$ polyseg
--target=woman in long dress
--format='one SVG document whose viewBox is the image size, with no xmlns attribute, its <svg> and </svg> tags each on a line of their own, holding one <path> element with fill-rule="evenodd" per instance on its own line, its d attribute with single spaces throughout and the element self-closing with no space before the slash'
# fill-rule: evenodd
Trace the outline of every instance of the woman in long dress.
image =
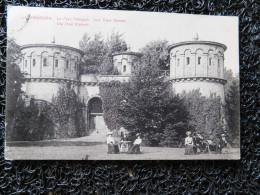
<svg viewBox="0 0 260 195">
<path fill-rule="evenodd" d="M 137 136 L 137 139 L 135 140 L 133 144 L 129 149 L 127 153 L 134 154 L 140 154 L 140 145 L 142 142 L 142 140 L 140 134 L 139 133 L 135 136 Z"/>
<path fill-rule="evenodd" d="M 194 145 L 194 141 L 192 135 L 191 137 L 191 133 L 189 130 L 187 133 L 186 131 L 187 137 L 185 139 L 185 155 L 190 155 L 195 153 L 194 151 L 194 147 L 197 147 Z"/>
</svg>

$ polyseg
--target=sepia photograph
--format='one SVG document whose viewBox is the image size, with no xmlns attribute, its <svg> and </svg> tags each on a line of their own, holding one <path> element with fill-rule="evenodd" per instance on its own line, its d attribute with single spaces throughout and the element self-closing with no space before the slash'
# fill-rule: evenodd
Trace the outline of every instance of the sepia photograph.
<svg viewBox="0 0 260 195">
<path fill-rule="evenodd" d="M 147 12 L 85 9 L 76 9 L 8 6 L 7 29 L 7 52 L 5 158 L 9 160 L 240 160 L 240 100 L 239 77 L 239 31 L 238 16 L 216 16 Z"/>
</svg>

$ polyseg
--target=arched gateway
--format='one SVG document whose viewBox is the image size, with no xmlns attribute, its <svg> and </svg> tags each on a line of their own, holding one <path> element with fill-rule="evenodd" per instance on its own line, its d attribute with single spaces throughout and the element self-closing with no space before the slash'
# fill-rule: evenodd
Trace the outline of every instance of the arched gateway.
<svg viewBox="0 0 260 195">
<path fill-rule="evenodd" d="M 95 131 L 98 133 L 106 132 L 107 130 L 107 129 L 103 116 L 102 102 L 101 98 L 97 97 L 92 97 L 88 102 L 88 129 L 90 132 L 94 132 Z"/>
</svg>

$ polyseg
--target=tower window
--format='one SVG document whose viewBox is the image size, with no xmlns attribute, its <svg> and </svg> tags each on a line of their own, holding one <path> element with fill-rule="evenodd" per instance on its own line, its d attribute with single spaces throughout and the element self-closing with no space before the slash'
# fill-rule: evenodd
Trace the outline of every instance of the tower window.
<svg viewBox="0 0 260 195">
<path fill-rule="evenodd" d="M 180 59 L 177 59 L 177 65 L 178 67 L 180 63 Z"/>
<path fill-rule="evenodd" d="M 201 57 L 198 57 L 198 65 L 202 64 L 201 63 Z"/>
<path fill-rule="evenodd" d="M 67 59 L 66 63 L 66 67 L 68 70 L 69 66 L 69 61 Z"/>
<path fill-rule="evenodd" d="M 209 63 L 210 67 L 212 64 L 212 60 L 213 59 L 209 58 Z"/>
<path fill-rule="evenodd" d="M 43 61 L 43 66 L 47 66 L 47 58 L 44 58 Z"/>
<path fill-rule="evenodd" d="M 75 62 L 74 70 L 77 70 L 77 64 Z"/>
<path fill-rule="evenodd" d="M 123 68 L 123 72 L 127 71 L 126 70 L 126 65 L 124 65 Z"/>
<path fill-rule="evenodd" d="M 33 66 L 37 65 L 36 64 L 36 60 L 34 58 L 33 60 Z"/>
<path fill-rule="evenodd" d="M 220 59 L 218 59 L 218 67 L 220 67 Z"/>
<path fill-rule="evenodd" d="M 188 56 L 186 59 L 186 64 L 189 65 L 190 63 L 190 58 Z"/>
<path fill-rule="evenodd" d="M 58 59 L 55 59 L 55 67 L 58 67 Z"/>
<path fill-rule="evenodd" d="M 27 60 L 25 60 L 25 67 L 27 67 Z"/>
</svg>

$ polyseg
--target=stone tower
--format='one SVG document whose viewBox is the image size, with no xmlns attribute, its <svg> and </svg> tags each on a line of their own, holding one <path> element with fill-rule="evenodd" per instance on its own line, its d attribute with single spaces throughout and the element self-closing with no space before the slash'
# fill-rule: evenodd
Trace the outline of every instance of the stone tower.
<svg viewBox="0 0 260 195">
<path fill-rule="evenodd" d="M 176 93 L 180 94 L 184 91 L 188 92 L 190 91 L 199 89 L 201 94 L 207 97 L 211 96 L 215 97 L 219 96 L 223 105 L 225 103 L 224 92 L 224 86 L 226 82 L 224 78 L 224 53 L 227 47 L 223 44 L 215 42 L 209 41 L 200 41 L 197 33 L 194 38 L 192 41 L 187 41 L 174 44 L 169 47 L 170 59 L 170 78 L 172 82 Z"/>
<path fill-rule="evenodd" d="M 78 92 L 79 72 L 79 63 L 84 53 L 76 48 L 60 45 L 54 44 L 35 44 L 25 45 L 21 47 L 21 49 L 23 56 L 22 62 L 19 67 L 24 74 L 25 72 L 26 82 L 23 86 L 23 89 L 26 94 L 31 97 L 44 100 L 51 102 L 53 95 L 56 95 L 60 85 L 66 83 L 70 83 L 72 87 L 76 93 Z"/>
<path fill-rule="evenodd" d="M 126 52 L 121 52 L 113 54 L 113 60 L 114 66 L 118 71 L 120 76 L 121 75 L 130 76 L 135 69 L 139 66 L 140 62 L 140 58 L 142 54 L 137 52 L 125 51 Z"/>
</svg>

